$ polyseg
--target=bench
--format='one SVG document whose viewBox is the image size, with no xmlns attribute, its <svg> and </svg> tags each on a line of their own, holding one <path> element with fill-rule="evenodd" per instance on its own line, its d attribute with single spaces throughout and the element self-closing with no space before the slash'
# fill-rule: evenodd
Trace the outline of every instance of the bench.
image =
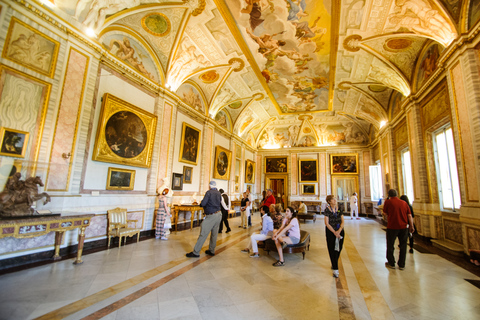
<svg viewBox="0 0 480 320">
<path fill-rule="evenodd" d="M 301 238 L 299 243 L 294 245 L 289 245 L 283 249 L 283 253 L 302 253 L 304 261 L 306 249 L 307 250 L 309 250 L 310 242 L 310 235 L 307 231 L 301 230 L 300 233 Z M 270 251 L 278 252 L 277 251 L 277 247 L 276 249 L 275 243 L 272 239 L 268 239 L 264 241 L 263 249 L 267 252 L 268 255 Z"/>
<path fill-rule="evenodd" d="M 297 218 L 300 219 L 298 220 L 303 219 L 305 223 L 307 219 L 309 220 L 313 220 L 314 224 L 316 220 L 316 213 L 320 214 L 321 212 L 321 201 L 313 202 L 304 201 L 304 202 L 307 207 L 307 213 L 297 213 Z M 298 211 L 298 210 L 300 203 L 299 201 L 295 201 L 291 203 L 291 204 L 294 209 Z"/>
</svg>

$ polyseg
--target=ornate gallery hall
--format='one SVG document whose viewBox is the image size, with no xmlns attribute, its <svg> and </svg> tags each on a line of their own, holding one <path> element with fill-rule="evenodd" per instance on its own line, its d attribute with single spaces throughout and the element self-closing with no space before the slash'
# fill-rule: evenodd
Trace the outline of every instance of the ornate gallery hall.
<svg viewBox="0 0 480 320">
<path fill-rule="evenodd" d="M 114 319 L 217 319 L 480 319 L 480 0 L 0 0 L 0 289 L 0 319 Z M 241 252 L 250 234 L 260 229 L 259 207 L 266 194 L 281 207 L 281 214 L 288 216 L 291 210 L 301 209 L 299 243 L 285 248 L 285 266 L 271 266 L 280 258 L 267 240 L 257 259 Z M 385 268 L 387 216 L 382 208 L 392 188 L 412 205 L 415 244 L 403 270 Z M 186 258 L 212 211 L 199 205 L 212 184 L 224 192 L 232 231 L 219 233 L 215 256 L 205 255 L 207 241 L 197 258 Z M 324 217 L 328 196 L 346 216 L 344 245 L 338 269 L 330 270 Z M 239 219 L 253 210 L 253 227 L 244 230 Z M 354 211 L 361 219 L 348 219 Z"/>
<path fill-rule="evenodd" d="M 451 262 L 416 245 L 414 253 L 408 255 L 405 270 L 385 268 L 385 232 L 374 219 L 346 220 L 346 239 L 341 255 L 339 279 L 332 277 L 326 244 L 324 224 L 320 221 L 301 223 L 301 229 L 309 232 L 311 236 L 310 250 L 306 252 L 305 261 L 299 253 L 285 256 L 285 266 L 276 268 L 271 265 L 278 258 L 276 253 L 267 254 L 260 249 L 260 258 L 251 258 L 240 250 L 246 246 L 248 234 L 259 228 L 237 228 L 240 218 L 230 219 L 233 232 L 219 234 L 216 253 L 213 257 L 204 254 L 205 245 L 199 259 L 187 259 L 184 253 L 190 251 L 198 235 L 198 229 L 171 233 L 168 241 L 151 239 L 86 255 L 82 266 L 75 266 L 70 259 L 1 276 L 0 319 L 213 319 L 459 319 L 472 320 L 480 318 L 480 278 Z M 260 222 L 259 214 L 254 214 L 254 226 Z M 471 284 L 468 280 L 476 280 L 477 286 Z"/>
</svg>

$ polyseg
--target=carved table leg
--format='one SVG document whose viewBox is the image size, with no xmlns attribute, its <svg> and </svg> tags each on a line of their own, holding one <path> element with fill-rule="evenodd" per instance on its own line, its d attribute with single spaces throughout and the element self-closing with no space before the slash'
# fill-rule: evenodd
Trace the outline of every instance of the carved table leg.
<svg viewBox="0 0 480 320">
<path fill-rule="evenodd" d="M 179 231 L 177 230 L 178 218 L 178 214 L 179 210 L 178 209 L 174 209 L 174 215 L 175 219 L 174 223 L 175 227 L 175 232 Z"/>
<path fill-rule="evenodd" d="M 59 256 L 60 247 L 62 239 L 62 238 L 64 231 L 56 231 L 55 234 L 55 252 L 53 258 L 53 260 L 60 260 L 61 258 L 60 254 Z"/>
<path fill-rule="evenodd" d="M 83 262 L 81 258 L 83 251 L 84 240 L 85 236 L 85 232 L 86 226 L 84 226 L 80 228 L 80 231 L 78 239 L 78 244 L 77 257 L 73 264 L 82 264 Z"/>
<path fill-rule="evenodd" d="M 195 213 L 199 212 L 197 211 L 190 211 L 191 215 L 191 225 L 190 230 L 194 229 L 193 228 L 193 225 Z"/>
</svg>

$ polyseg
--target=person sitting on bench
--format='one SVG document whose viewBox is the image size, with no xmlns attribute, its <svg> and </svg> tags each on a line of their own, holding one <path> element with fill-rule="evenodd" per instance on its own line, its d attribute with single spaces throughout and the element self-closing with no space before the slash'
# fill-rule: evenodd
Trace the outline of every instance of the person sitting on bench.
<svg viewBox="0 0 480 320">
<path fill-rule="evenodd" d="M 272 237 L 273 233 L 273 221 L 271 217 L 271 213 L 269 212 L 269 208 L 266 206 L 262 206 L 260 210 L 262 214 L 262 229 L 260 233 L 255 233 L 251 235 L 251 240 L 246 248 L 240 251 L 248 253 L 252 250 L 254 252 L 250 256 L 251 258 L 255 258 L 259 257 L 257 241 L 263 241 Z"/>
<path fill-rule="evenodd" d="M 287 207 L 284 220 L 280 229 L 275 232 L 272 238 L 275 242 L 276 247 L 279 255 L 279 260 L 272 265 L 276 267 L 284 266 L 283 249 L 289 245 L 294 244 L 298 244 L 300 241 L 300 233 L 299 222 L 297 218 L 296 219 L 297 214 L 292 207 Z"/>
</svg>

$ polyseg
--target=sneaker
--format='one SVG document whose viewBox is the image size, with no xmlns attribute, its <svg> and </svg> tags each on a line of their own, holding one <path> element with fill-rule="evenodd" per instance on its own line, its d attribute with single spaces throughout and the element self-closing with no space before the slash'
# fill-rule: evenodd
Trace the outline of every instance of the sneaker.
<svg viewBox="0 0 480 320">
<path fill-rule="evenodd" d="M 412 247 L 409 251 L 409 253 L 413 254 L 414 252 L 413 248 Z"/>
<path fill-rule="evenodd" d="M 193 258 L 197 258 L 200 256 L 196 254 L 195 254 L 192 252 L 189 253 L 188 254 L 187 252 L 186 257 Z"/>
<path fill-rule="evenodd" d="M 288 243 L 284 241 L 282 244 L 282 249 L 285 249 L 288 245 Z"/>
<path fill-rule="evenodd" d="M 227 233 L 231 232 L 231 229 L 229 229 L 225 232 Z"/>
<path fill-rule="evenodd" d="M 406 268 L 404 267 L 399 267 L 399 270 L 404 270 Z"/>
<path fill-rule="evenodd" d="M 241 252 L 248 253 L 250 252 L 248 248 L 244 248 L 246 249 L 242 249 Z"/>
<path fill-rule="evenodd" d="M 387 262 L 385 262 L 385 267 L 392 269 L 395 269 L 395 265 L 391 265 Z"/>
<path fill-rule="evenodd" d="M 333 270 L 333 277 L 338 278 L 339 276 L 339 271 L 337 270 Z"/>
<path fill-rule="evenodd" d="M 209 250 L 207 250 L 206 249 L 205 254 L 212 256 L 215 256 L 215 253 L 213 253 Z"/>
<path fill-rule="evenodd" d="M 166 237 L 162 237 L 159 239 L 164 240 L 168 240 L 168 238 Z"/>
<path fill-rule="evenodd" d="M 251 258 L 258 258 L 259 256 L 259 254 L 258 253 L 254 253 L 248 256 Z"/>
<path fill-rule="evenodd" d="M 278 261 L 272 264 L 275 268 L 276 267 L 284 266 L 284 262 L 283 262 L 279 260 L 276 260 Z"/>
</svg>

